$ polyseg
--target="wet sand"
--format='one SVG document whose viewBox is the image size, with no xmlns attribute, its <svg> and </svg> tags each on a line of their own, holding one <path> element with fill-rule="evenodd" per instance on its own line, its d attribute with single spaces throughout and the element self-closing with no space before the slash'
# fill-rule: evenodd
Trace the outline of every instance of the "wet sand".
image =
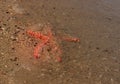
<svg viewBox="0 0 120 84">
<path fill-rule="evenodd" d="M 118 0 L 61 0 L 0 0 L 0 84 L 119 84 L 120 82 L 120 27 L 120 5 L 119 7 L 120 1 Z M 50 62 L 44 62 L 39 59 L 34 59 L 33 54 L 33 45 L 38 41 L 34 40 L 29 42 L 24 30 L 28 29 L 32 29 L 37 31 L 41 31 L 39 26 L 46 24 L 46 23 L 50 23 L 56 36 L 62 35 L 66 34 L 75 37 L 80 38 L 80 43 L 75 43 L 63 41 L 60 41 L 60 45 L 63 52 L 61 57 L 63 62 L 57 62 L 53 60 L 47 60 Z M 24 41 L 20 39 L 26 40 Z M 59 39 L 57 42 L 59 43 Z"/>
</svg>

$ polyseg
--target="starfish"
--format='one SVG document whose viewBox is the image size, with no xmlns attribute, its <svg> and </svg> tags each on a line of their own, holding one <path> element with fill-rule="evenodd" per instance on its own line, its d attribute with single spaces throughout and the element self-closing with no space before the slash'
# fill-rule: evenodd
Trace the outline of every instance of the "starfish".
<svg viewBox="0 0 120 84">
<path fill-rule="evenodd" d="M 31 36 L 35 38 L 35 39 L 39 39 L 40 41 L 40 43 L 38 43 L 34 50 L 34 56 L 37 60 L 40 56 L 39 55 L 39 51 L 41 53 L 44 47 L 45 49 L 45 46 L 48 46 L 50 49 L 52 54 L 56 57 L 57 61 L 59 62 L 63 61 L 62 60 L 60 56 L 56 56 L 54 55 L 61 55 L 62 53 L 62 52 L 57 42 L 56 41 L 55 34 L 54 36 L 51 30 L 51 29 L 50 27 L 47 31 L 47 34 L 43 34 L 42 32 L 38 32 L 31 30 L 27 30 L 26 33 Z M 62 37 L 62 39 L 67 41 L 74 42 L 79 42 L 79 38 L 67 37 Z"/>
</svg>

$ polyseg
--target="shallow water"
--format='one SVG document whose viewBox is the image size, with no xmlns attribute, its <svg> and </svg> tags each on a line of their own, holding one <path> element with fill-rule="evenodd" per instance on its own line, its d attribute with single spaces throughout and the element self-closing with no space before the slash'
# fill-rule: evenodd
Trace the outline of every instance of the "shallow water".
<svg viewBox="0 0 120 84">
<path fill-rule="evenodd" d="M 120 5 L 119 7 L 120 1 L 118 0 L 62 0 L 16 0 L 10 1 L 12 0 L 5 0 L 0 1 L 1 6 L 0 7 L 2 12 L 10 11 L 11 14 L 6 14 L 0 13 L 2 19 L 2 23 L 0 25 L 7 30 L 2 32 L 6 34 L 2 34 L 1 32 L 0 37 L 3 39 L 0 44 L 0 52 L 5 53 L 0 55 L 0 69 L 6 73 L 5 78 L 2 78 L 1 82 L 4 82 L 4 79 L 8 78 L 8 84 L 46 84 L 119 84 L 120 80 L 120 51 L 120 23 L 119 25 L 120 19 Z M 35 28 L 31 29 L 40 30 L 37 26 L 36 28 L 35 25 L 43 25 L 47 23 L 49 23 L 53 26 L 53 31 L 58 37 L 60 33 L 61 34 L 66 34 L 71 36 L 80 38 L 80 43 L 74 43 L 62 41 L 60 45 L 63 51 L 62 59 L 62 63 L 57 63 L 52 60 L 49 62 L 42 62 L 33 58 L 32 57 L 33 48 L 29 46 L 29 49 L 21 43 L 22 44 L 16 43 L 19 41 L 12 41 L 10 37 L 16 32 L 18 27 L 23 28 L 20 32 L 18 36 L 14 37 L 18 38 L 20 34 L 21 39 L 26 35 L 22 35 L 25 29 L 29 29 L 30 26 Z M 8 39 L 10 43 L 6 46 L 5 42 L 8 42 Z M 15 51 L 12 50 L 11 47 L 15 47 Z M 30 46 L 35 43 L 31 42 Z M 13 58 L 17 56 L 17 60 Z M 12 18 L 8 20 L 8 18 Z M 23 38 L 27 40 L 29 39 Z M 11 58 L 12 56 L 12 60 L 10 60 Z"/>
</svg>

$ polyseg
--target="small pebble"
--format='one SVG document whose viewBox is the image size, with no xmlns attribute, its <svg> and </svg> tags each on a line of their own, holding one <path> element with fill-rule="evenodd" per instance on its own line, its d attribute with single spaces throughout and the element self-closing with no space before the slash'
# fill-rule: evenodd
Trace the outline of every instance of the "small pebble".
<svg viewBox="0 0 120 84">
<path fill-rule="evenodd" d="M 1 51 L 1 55 L 4 55 L 3 51 L 2 53 Z"/>
<path fill-rule="evenodd" d="M 6 29 L 2 27 L 1 26 L 0 31 L 4 31 Z"/>
<path fill-rule="evenodd" d="M 97 47 L 95 48 L 98 50 L 101 48 Z"/>
<path fill-rule="evenodd" d="M 9 66 L 5 65 L 5 69 L 6 68 Z"/>
<path fill-rule="evenodd" d="M 9 37 L 13 40 L 11 41 L 17 41 L 19 39 L 13 36 Z"/>
<path fill-rule="evenodd" d="M 15 48 L 13 47 L 10 49 L 15 50 Z"/>
<path fill-rule="evenodd" d="M 45 77 L 44 76 L 46 75 L 42 73 L 41 76 Z"/>
<path fill-rule="evenodd" d="M 16 57 L 9 59 L 12 61 L 17 61 L 19 59 Z"/>
</svg>

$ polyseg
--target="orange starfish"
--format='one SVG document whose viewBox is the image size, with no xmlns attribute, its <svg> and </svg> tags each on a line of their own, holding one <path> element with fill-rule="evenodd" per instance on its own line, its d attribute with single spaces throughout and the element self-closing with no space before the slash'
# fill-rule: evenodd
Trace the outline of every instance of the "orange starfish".
<svg viewBox="0 0 120 84">
<path fill-rule="evenodd" d="M 30 30 L 25 31 L 28 32 L 26 33 L 33 37 L 37 39 L 39 39 L 43 42 L 41 42 L 35 47 L 34 52 L 34 56 L 35 58 L 39 58 L 39 50 L 41 52 L 43 48 L 43 47 L 47 45 L 47 46 L 51 47 L 52 51 L 52 54 L 55 54 L 55 52 L 59 53 L 56 55 L 61 55 L 61 51 L 59 46 L 55 43 L 54 38 L 53 40 L 54 37 L 51 31 L 51 29 L 49 29 L 49 32 L 48 30 L 47 35 L 43 34 L 44 33 L 37 32 Z M 68 38 L 65 37 L 61 39 L 72 42 L 79 42 L 79 38 L 70 38 L 72 37 Z M 60 56 L 56 56 L 57 61 L 59 62 L 63 61 L 62 60 Z"/>
</svg>

